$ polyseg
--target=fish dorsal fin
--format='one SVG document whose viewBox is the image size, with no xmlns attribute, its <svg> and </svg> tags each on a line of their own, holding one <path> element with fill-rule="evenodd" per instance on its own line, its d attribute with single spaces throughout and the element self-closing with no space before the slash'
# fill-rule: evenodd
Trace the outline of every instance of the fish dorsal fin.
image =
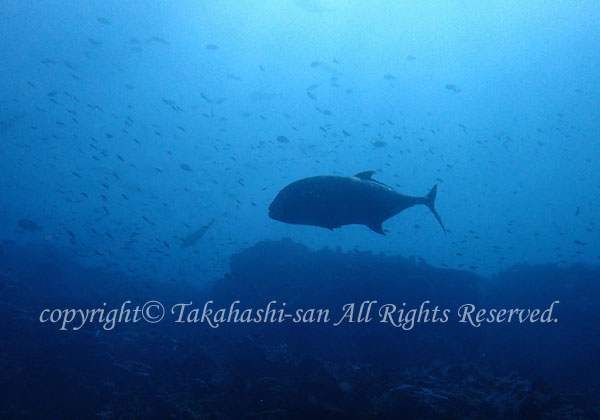
<svg viewBox="0 0 600 420">
<path fill-rule="evenodd" d="M 355 177 L 360 179 L 370 181 L 375 181 L 370 177 L 377 172 L 375 171 L 366 171 L 355 174 Z"/>
<path fill-rule="evenodd" d="M 375 175 L 376 171 L 364 171 L 353 176 L 355 177 L 365 181 L 368 181 L 376 183 L 387 187 L 387 185 L 381 182 L 371 178 L 374 173 Z"/>
</svg>

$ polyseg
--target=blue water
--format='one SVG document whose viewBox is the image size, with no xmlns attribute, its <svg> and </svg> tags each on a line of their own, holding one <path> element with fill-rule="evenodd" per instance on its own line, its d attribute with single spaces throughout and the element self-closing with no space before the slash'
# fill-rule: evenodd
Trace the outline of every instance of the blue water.
<svg viewBox="0 0 600 420">
<path fill-rule="evenodd" d="M 599 6 L 593 2 L 503 2 L 499 3 L 320 0 L 221 1 L 162 1 L 46 2 L 24 1 L 0 3 L 2 51 L 0 55 L 0 356 L 0 418 L 102 419 L 161 418 L 599 418 L 597 301 L 600 257 L 600 164 L 600 91 Z M 444 233 L 426 207 L 416 205 L 384 222 L 381 236 L 358 224 L 332 230 L 270 220 L 267 207 L 283 186 L 313 175 L 349 175 L 374 170 L 374 178 L 407 195 L 422 196 L 438 184 L 436 207 L 448 231 Z M 328 308 L 337 320 L 345 303 L 377 300 L 373 312 L 388 303 L 417 309 L 425 301 L 449 310 L 448 322 L 418 323 L 408 330 L 375 321 L 368 323 L 228 323 L 212 329 L 207 323 L 177 323 L 171 305 L 191 302 L 200 310 L 209 299 L 220 309 L 239 299 L 241 308 L 263 308 L 272 300 L 296 308 Z M 132 308 L 154 299 L 166 307 L 165 319 L 156 323 L 84 323 L 81 328 L 40 319 L 45 309 L 119 308 L 128 299 Z M 548 309 L 554 300 L 553 322 L 485 322 L 479 327 L 459 322 L 458 307 Z"/>
</svg>

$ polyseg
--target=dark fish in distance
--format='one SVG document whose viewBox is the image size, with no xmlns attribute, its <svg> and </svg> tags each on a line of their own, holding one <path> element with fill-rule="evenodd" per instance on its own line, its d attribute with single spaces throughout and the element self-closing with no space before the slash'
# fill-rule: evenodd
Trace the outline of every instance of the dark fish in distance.
<svg viewBox="0 0 600 420">
<path fill-rule="evenodd" d="M 166 40 L 157 36 L 153 36 L 145 40 L 146 43 L 153 43 L 165 45 L 170 45 L 170 43 Z"/>
<path fill-rule="evenodd" d="M 453 84 L 447 84 L 446 83 L 445 88 L 452 91 L 456 93 L 460 93 L 461 91 L 461 90 L 457 85 Z"/>
<path fill-rule="evenodd" d="M 18 225 L 23 229 L 30 232 L 34 232 L 42 229 L 40 225 L 39 225 L 34 221 L 27 219 L 19 219 L 18 221 Z"/>
<path fill-rule="evenodd" d="M 387 144 L 386 142 L 381 140 L 378 140 L 372 143 L 374 147 L 381 148 L 386 146 Z"/>
<path fill-rule="evenodd" d="M 193 245 L 204 236 L 204 235 L 213 223 L 215 219 L 212 219 L 209 223 L 203 226 L 197 230 L 187 235 L 185 239 L 184 238 L 179 248 L 186 248 Z"/>
<path fill-rule="evenodd" d="M 437 190 L 436 184 L 425 197 L 414 197 L 403 195 L 386 185 L 371 178 L 375 171 L 360 172 L 353 177 L 333 176 L 318 176 L 306 178 L 293 182 L 280 191 L 269 207 L 269 217 L 285 223 L 318 226 L 327 228 L 331 230 L 345 225 L 356 224 L 365 225 L 375 232 L 383 235 L 382 223 L 393 216 L 412 206 L 421 204 L 427 206 L 445 231 L 443 223 L 434 206 Z"/>
</svg>

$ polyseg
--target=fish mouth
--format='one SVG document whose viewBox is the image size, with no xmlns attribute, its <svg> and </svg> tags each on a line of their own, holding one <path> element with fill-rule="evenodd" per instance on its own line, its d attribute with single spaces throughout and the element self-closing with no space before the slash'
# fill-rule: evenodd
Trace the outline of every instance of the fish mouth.
<svg viewBox="0 0 600 420">
<path fill-rule="evenodd" d="M 268 209 L 268 216 L 271 218 L 273 218 L 273 210 L 272 206 L 273 208 L 272 202 Z"/>
<path fill-rule="evenodd" d="M 273 207 L 273 203 L 271 203 L 270 207 L 269 205 L 268 214 L 269 218 L 273 219 L 274 220 L 280 220 L 280 212 L 277 212 L 274 206 Z"/>
</svg>

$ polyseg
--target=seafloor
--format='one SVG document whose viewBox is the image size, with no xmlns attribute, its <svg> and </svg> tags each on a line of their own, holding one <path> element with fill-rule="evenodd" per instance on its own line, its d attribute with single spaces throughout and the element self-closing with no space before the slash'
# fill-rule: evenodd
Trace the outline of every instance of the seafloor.
<svg viewBox="0 0 600 420">
<path fill-rule="evenodd" d="M 345 253 L 327 250 L 312 251 L 299 244 L 286 240 L 260 243 L 232 257 L 230 273 L 202 288 L 186 278 L 179 282 L 139 281 L 125 276 L 82 267 L 51 249 L 5 245 L 0 259 L 0 419 L 315 419 L 319 418 L 446 419 L 599 419 L 600 332 L 595 299 L 600 291 L 598 267 L 516 266 L 488 280 L 467 272 L 438 269 L 410 259 L 366 253 Z M 161 301 L 167 308 L 176 303 L 194 301 L 193 306 L 202 307 L 207 300 L 214 300 L 215 308 L 228 306 L 238 299 L 242 308 L 264 308 L 269 301 L 286 302 L 286 308 L 330 308 L 334 319 L 341 315 L 343 304 L 371 300 L 417 309 L 424 301 L 452 310 L 447 323 L 415 322 L 410 330 L 378 322 L 343 323 L 336 327 L 329 323 L 224 323 L 213 329 L 206 322 L 191 324 L 177 323 L 169 312 L 160 323 L 117 323 L 111 331 L 104 330 L 101 323 L 88 323 L 78 331 L 61 331 L 58 324 L 39 322 L 43 308 L 78 308 L 119 307 L 126 299 L 140 305 L 152 298 Z M 561 301 L 552 312 L 558 323 L 486 323 L 477 328 L 457 321 L 456 308 L 467 302 L 482 308 L 546 308 L 555 300 Z"/>
</svg>

